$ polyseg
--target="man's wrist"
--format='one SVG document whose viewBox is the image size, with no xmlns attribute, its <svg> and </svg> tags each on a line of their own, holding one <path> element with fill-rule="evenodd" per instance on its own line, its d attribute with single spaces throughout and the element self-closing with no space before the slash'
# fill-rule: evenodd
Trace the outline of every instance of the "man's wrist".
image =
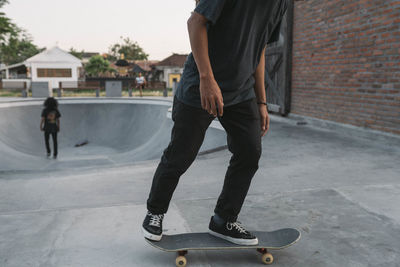
<svg viewBox="0 0 400 267">
<path fill-rule="evenodd" d="M 214 78 L 212 71 L 211 73 L 200 73 L 200 80 L 209 80 Z"/>
<path fill-rule="evenodd" d="M 265 106 L 268 110 L 268 105 L 266 101 L 257 101 L 257 104 L 260 105 L 265 105 Z"/>
</svg>

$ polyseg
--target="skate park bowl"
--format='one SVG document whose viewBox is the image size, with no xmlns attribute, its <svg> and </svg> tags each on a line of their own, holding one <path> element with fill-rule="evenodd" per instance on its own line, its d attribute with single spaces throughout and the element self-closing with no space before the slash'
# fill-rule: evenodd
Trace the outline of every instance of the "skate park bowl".
<svg viewBox="0 0 400 267">
<path fill-rule="evenodd" d="M 59 154 L 57 160 L 47 159 L 46 155 L 43 132 L 39 130 L 40 117 L 44 99 L 34 100 L 21 100 L 0 102 L 0 151 L 0 171 L 62 169 L 136 163 L 148 160 L 159 159 L 169 142 L 172 126 L 171 111 L 172 101 L 168 99 L 151 99 L 93 98 L 77 99 L 59 99 L 59 108 L 61 115 L 61 130 L 58 135 L 58 146 Z M 208 130 L 203 145 L 198 153 L 206 153 L 226 146 L 226 133 L 218 122 L 214 121 Z M 52 148 L 52 139 L 50 143 Z"/>
</svg>

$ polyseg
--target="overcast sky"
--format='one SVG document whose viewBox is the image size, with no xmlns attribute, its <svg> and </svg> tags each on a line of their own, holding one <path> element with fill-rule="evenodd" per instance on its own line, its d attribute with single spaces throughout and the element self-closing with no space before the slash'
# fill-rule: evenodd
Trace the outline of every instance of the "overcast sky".
<svg viewBox="0 0 400 267">
<path fill-rule="evenodd" d="M 107 52 L 110 45 L 119 42 L 120 36 L 128 37 L 137 42 L 150 55 L 149 59 L 156 59 L 160 60 L 174 53 L 190 53 L 190 47 L 186 25 L 187 20 L 194 7 L 194 0 L 106 0 L 11 0 L 4 8 L 5 13 L 19 26 L 26 29 L 32 36 L 36 45 L 49 48 L 57 44 L 61 48 L 68 51 L 72 46 L 79 51 L 83 49 L 88 52 Z"/>
</svg>

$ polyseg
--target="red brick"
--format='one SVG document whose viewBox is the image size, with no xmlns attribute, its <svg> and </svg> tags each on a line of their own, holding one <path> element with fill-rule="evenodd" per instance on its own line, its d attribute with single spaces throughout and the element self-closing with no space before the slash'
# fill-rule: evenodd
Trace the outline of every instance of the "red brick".
<svg viewBox="0 0 400 267">
<path fill-rule="evenodd" d="M 400 134 L 400 32 L 399 23 L 400 1 L 356 0 L 310 0 L 295 3 L 295 15 L 293 44 L 292 93 L 291 112 L 385 131 Z"/>
</svg>

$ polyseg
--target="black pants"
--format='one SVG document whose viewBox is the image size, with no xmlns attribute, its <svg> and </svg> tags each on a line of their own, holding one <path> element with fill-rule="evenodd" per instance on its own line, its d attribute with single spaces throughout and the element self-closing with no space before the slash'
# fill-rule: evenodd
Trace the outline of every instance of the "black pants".
<svg viewBox="0 0 400 267">
<path fill-rule="evenodd" d="M 261 153 L 261 132 L 259 111 L 255 98 L 242 103 L 224 108 L 224 115 L 218 118 L 227 133 L 228 147 L 232 155 L 226 174 L 224 184 L 214 212 L 228 221 L 236 221 L 250 186 L 251 180 L 258 168 L 258 164 Z M 206 130 L 214 118 L 202 109 L 189 106 L 179 101 L 175 97 L 172 114 L 174 124 L 171 135 L 171 140 L 162 157 L 154 176 L 150 194 L 147 203 L 148 210 L 154 214 L 166 213 L 171 199 L 180 177 L 189 167 L 195 159 L 204 139 Z"/>
<path fill-rule="evenodd" d="M 49 140 L 51 134 L 53 141 L 54 156 L 57 156 L 58 152 L 57 134 L 57 132 L 48 132 L 46 131 L 44 135 L 45 139 L 45 143 L 47 152 L 49 155 L 51 152 L 50 146 L 49 144 Z"/>
</svg>

